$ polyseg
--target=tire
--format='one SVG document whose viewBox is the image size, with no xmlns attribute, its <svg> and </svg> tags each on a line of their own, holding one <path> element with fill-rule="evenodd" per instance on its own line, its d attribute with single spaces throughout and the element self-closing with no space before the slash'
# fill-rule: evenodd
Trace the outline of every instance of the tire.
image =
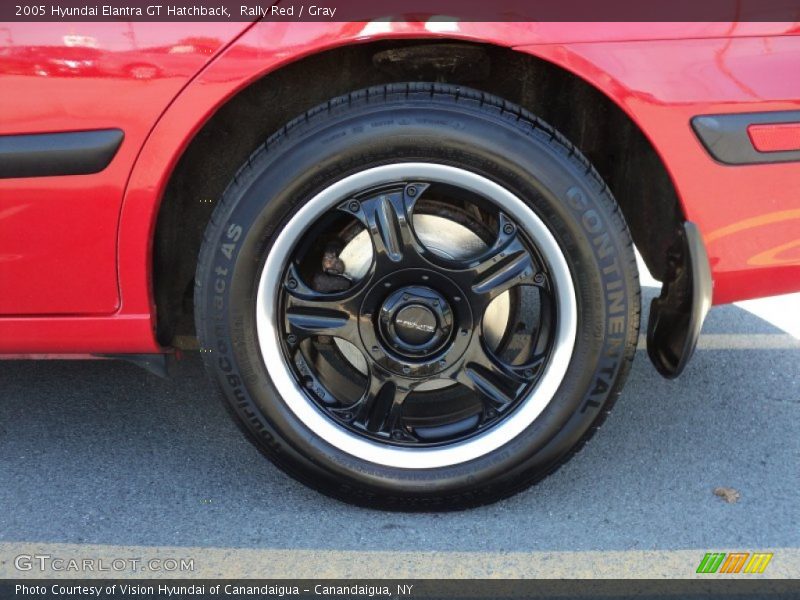
<svg viewBox="0 0 800 600">
<path fill-rule="evenodd" d="M 207 227 L 197 269 L 195 296 L 196 326 L 207 368 L 222 390 L 231 412 L 256 446 L 282 470 L 317 490 L 350 503 L 399 510 L 453 510 L 492 502 L 520 491 L 558 469 L 599 428 L 620 392 L 634 355 L 639 329 L 640 295 L 631 238 L 617 204 L 595 170 L 573 145 L 547 124 L 516 105 L 475 90 L 449 85 L 410 83 L 369 88 L 330 100 L 288 123 L 251 156 L 227 188 Z"/>
</svg>

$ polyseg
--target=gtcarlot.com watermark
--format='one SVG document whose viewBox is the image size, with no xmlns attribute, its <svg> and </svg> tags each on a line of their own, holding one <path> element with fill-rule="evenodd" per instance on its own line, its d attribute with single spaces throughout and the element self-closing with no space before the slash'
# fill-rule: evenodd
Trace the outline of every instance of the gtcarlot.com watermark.
<svg viewBox="0 0 800 600">
<path fill-rule="evenodd" d="M 195 569 L 194 558 L 153 558 L 131 557 L 101 558 L 71 557 L 62 557 L 45 554 L 20 554 L 14 558 L 14 565 L 17 570 L 24 572 L 83 573 L 100 572 L 115 573 L 170 572 L 193 572 Z"/>
</svg>

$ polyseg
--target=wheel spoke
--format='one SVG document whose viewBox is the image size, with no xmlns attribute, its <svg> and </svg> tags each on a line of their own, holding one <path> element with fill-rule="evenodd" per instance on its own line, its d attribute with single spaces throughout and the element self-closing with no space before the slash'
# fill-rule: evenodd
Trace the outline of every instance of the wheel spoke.
<svg viewBox="0 0 800 600">
<path fill-rule="evenodd" d="M 365 226 L 370 235 L 375 253 L 376 263 L 383 269 L 390 269 L 402 262 L 406 264 L 417 256 L 425 253 L 425 248 L 419 241 L 414 231 L 412 215 L 414 204 L 428 186 L 427 184 L 411 183 L 400 189 L 388 190 L 378 195 L 360 202 L 351 200 L 341 204 L 340 209 L 350 213 L 357 217 Z"/>
<path fill-rule="evenodd" d="M 478 394 L 486 406 L 497 411 L 501 411 L 514 402 L 522 384 L 503 370 L 488 368 L 479 363 L 471 362 L 456 374 L 455 380 Z"/>
<path fill-rule="evenodd" d="M 368 384 L 361 398 L 351 406 L 337 409 L 333 413 L 353 424 L 358 424 L 370 432 L 387 434 L 393 438 L 402 440 L 412 438 L 409 433 L 402 428 L 403 405 L 412 388 L 397 381 L 375 375 L 370 375 Z"/>
<path fill-rule="evenodd" d="M 328 335 L 342 338 L 356 344 L 360 338 L 357 331 L 357 306 L 358 290 L 348 290 L 336 293 L 320 293 L 308 287 L 299 276 L 293 265 L 289 270 L 284 286 L 286 291 L 286 310 L 285 314 L 288 333 L 300 339 L 316 336 Z"/>
<path fill-rule="evenodd" d="M 538 378 L 545 362 L 545 354 L 533 356 L 523 364 L 513 365 L 504 362 L 483 346 L 480 341 L 475 341 L 463 368 L 456 373 L 453 378 L 458 382 L 477 393 L 482 400 L 487 411 L 502 412 L 510 405 L 515 402 L 524 389 Z"/>
<path fill-rule="evenodd" d="M 516 285 L 539 285 L 544 278 L 537 268 L 537 262 L 519 238 L 516 227 L 501 212 L 499 226 L 500 232 L 496 241 L 487 251 L 472 262 L 467 270 L 471 279 L 470 286 L 478 304 L 485 306 L 492 300 Z"/>
</svg>

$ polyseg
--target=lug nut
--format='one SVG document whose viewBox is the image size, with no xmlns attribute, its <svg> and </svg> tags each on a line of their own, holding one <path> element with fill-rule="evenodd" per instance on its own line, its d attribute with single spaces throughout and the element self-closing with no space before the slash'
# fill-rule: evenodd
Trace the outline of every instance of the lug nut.
<svg viewBox="0 0 800 600">
<path fill-rule="evenodd" d="M 514 231 L 514 226 L 511 224 L 506 224 L 503 228 L 503 232 L 508 235 L 512 234 Z"/>
<path fill-rule="evenodd" d="M 360 208 L 360 205 L 358 201 L 353 200 L 349 202 L 348 207 L 351 212 L 358 212 Z"/>
<path fill-rule="evenodd" d="M 533 375 L 533 370 L 531 369 L 525 369 L 523 373 L 526 378 L 531 378 Z"/>
<path fill-rule="evenodd" d="M 411 372 L 411 368 L 408 366 L 403 366 L 403 370 L 402 368 L 404 374 L 408 374 Z"/>
<path fill-rule="evenodd" d="M 294 345 L 297 341 L 297 336 L 293 334 L 289 334 L 286 339 L 287 343 L 291 344 L 289 345 Z"/>
<path fill-rule="evenodd" d="M 417 192 L 417 188 L 413 186 L 409 186 L 406 191 L 407 191 L 408 196 L 412 197 L 416 196 Z"/>
<path fill-rule="evenodd" d="M 542 273 L 538 273 L 536 274 L 535 274 L 533 279 L 536 284 L 540 284 L 544 283 L 545 278 L 543 274 Z"/>
<path fill-rule="evenodd" d="M 287 283 L 287 285 L 290 289 L 294 289 L 297 288 L 298 284 L 298 282 L 294 279 L 289 279 Z"/>
</svg>

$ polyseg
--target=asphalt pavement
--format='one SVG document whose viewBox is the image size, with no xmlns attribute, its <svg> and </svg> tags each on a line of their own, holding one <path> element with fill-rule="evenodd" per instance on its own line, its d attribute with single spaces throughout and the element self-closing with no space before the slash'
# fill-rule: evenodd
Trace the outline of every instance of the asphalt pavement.
<svg viewBox="0 0 800 600">
<path fill-rule="evenodd" d="M 624 392 L 604 426 L 577 456 L 538 486 L 494 505 L 456 513 L 398 514 L 352 507 L 311 491 L 278 471 L 245 440 L 225 412 L 196 355 L 180 363 L 176 377 L 166 381 L 126 363 L 110 361 L 17 361 L 0 363 L 0 577 L 77 575 L 34 569 L 20 573 L 14 557 L 39 553 L 70 557 L 156 556 L 194 559 L 193 571 L 168 576 L 376 576 L 479 576 L 483 577 L 588 576 L 691 577 L 705 551 L 769 551 L 775 554 L 764 576 L 800 578 L 800 342 L 790 334 L 738 305 L 713 308 L 703 330 L 700 346 L 685 374 L 671 382 L 658 376 L 640 347 Z M 730 503 L 713 492 L 718 487 L 730 488 Z M 644 300 L 647 305 L 655 290 L 647 289 Z"/>
</svg>

